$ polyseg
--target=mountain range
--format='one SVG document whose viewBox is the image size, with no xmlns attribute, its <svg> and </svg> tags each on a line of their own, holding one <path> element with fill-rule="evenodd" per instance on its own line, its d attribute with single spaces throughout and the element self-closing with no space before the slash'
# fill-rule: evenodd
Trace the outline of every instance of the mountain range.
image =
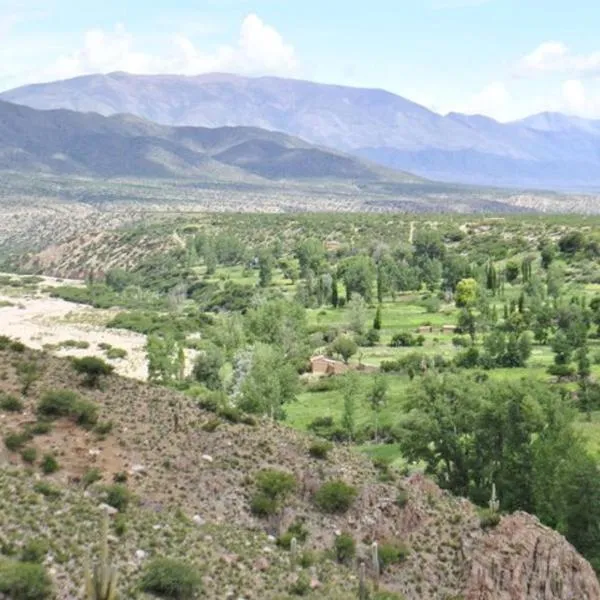
<svg viewBox="0 0 600 600">
<path fill-rule="evenodd" d="M 63 81 L 25 86 L 0 94 L 3 100 L 41 109 L 67 109 L 111 115 L 127 113 L 165 125 L 203 127 L 244 126 L 282 132 L 320 146 L 331 148 L 430 179 L 470 184 L 582 190 L 600 188 L 600 122 L 554 113 L 546 113 L 509 123 L 501 123 L 487 117 L 453 113 L 443 116 L 404 98 L 382 90 L 355 88 L 273 77 L 250 78 L 218 73 L 195 76 L 163 75 L 135 75 L 119 72 L 105 75 L 89 75 Z"/>
<path fill-rule="evenodd" d="M 85 113 L 62 109 L 42 111 L 0 100 L 0 170 L 114 178 L 188 178 L 213 181 L 259 183 L 269 180 L 337 180 L 361 182 L 417 183 L 419 178 L 369 163 L 365 160 L 315 146 L 285 134 L 252 127 L 227 127 L 213 128 L 164 126 L 131 115 L 102 116 L 96 113 Z"/>
</svg>

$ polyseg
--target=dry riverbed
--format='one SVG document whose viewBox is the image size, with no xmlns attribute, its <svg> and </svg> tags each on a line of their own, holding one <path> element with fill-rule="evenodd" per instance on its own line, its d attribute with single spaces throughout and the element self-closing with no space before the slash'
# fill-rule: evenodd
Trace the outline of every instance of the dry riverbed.
<svg viewBox="0 0 600 600">
<path fill-rule="evenodd" d="M 123 376 L 145 381 L 147 379 L 146 336 L 126 330 L 105 328 L 105 324 L 120 310 L 101 310 L 51 297 L 39 289 L 61 285 L 84 285 L 79 281 L 68 281 L 45 278 L 40 284 L 29 288 L 12 287 L 0 288 L 0 334 L 19 340 L 28 346 L 37 349 L 46 349 L 59 356 L 83 356 L 94 355 L 102 358 L 113 365 L 117 373 Z M 106 355 L 106 345 L 127 351 L 125 358 L 109 360 Z M 78 347 L 88 343 L 88 347 Z"/>
</svg>

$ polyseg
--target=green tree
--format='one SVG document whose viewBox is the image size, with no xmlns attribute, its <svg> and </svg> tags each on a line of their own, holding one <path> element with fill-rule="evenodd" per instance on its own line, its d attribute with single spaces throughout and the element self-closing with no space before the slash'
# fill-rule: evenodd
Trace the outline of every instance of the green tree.
<svg viewBox="0 0 600 600">
<path fill-rule="evenodd" d="M 259 262 L 259 287 L 264 288 L 270 286 L 272 281 L 274 260 L 272 254 L 266 251 L 264 251 L 259 254 L 258 264 Z"/>
<path fill-rule="evenodd" d="M 478 293 L 478 284 L 476 280 L 472 278 L 464 279 L 457 284 L 455 298 L 456 307 L 468 309 L 473 307 L 477 301 Z"/>
<path fill-rule="evenodd" d="M 367 314 L 367 306 L 365 301 L 362 296 L 358 294 L 354 294 L 350 301 L 347 303 L 349 318 L 349 327 L 355 332 L 359 334 L 363 334 L 366 328 Z"/>
<path fill-rule="evenodd" d="M 193 369 L 193 375 L 195 380 L 201 383 L 207 388 L 214 391 L 221 390 L 223 386 L 220 374 L 220 371 L 224 363 L 224 358 L 220 350 L 215 345 L 210 345 L 200 352 L 196 358 Z"/>
<path fill-rule="evenodd" d="M 150 335 L 147 339 L 146 349 L 148 369 L 148 380 L 153 383 L 159 383 L 165 385 L 172 384 L 178 377 L 179 372 L 178 357 L 178 344 L 172 336 L 167 336 L 163 337 L 156 335 Z"/>
<path fill-rule="evenodd" d="M 336 276 L 334 276 L 332 282 L 331 303 L 334 308 L 337 308 L 339 303 L 339 287 L 338 280 Z"/>
<path fill-rule="evenodd" d="M 358 294 L 364 298 L 367 303 L 371 302 L 372 298 L 372 294 L 376 271 L 374 262 L 370 257 L 361 254 L 345 259 L 339 264 L 339 273 L 344 283 L 346 290 L 346 295 L 348 302 L 353 294 Z"/>
<path fill-rule="evenodd" d="M 375 315 L 373 323 L 373 329 L 377 331 L 381 330 L 382 326 L 382 311 L 381 304 L 378 304 Z"/>
<path fill-rule="evenodd" d="M 278 420 L 284 418 L 283 404 L 294 401 L 299 390 L 299 381 L 297 372 L 294 368 L 286 359 L 283 350 L 275 346 L 257 343 L 254 348 L 249 371 L 241 383 L 238 401 L 238 406 L 246 412 L 265 415 Z"/>
<path fill-rule="evenodd" d="M 353 371 L 345 374 L 342 390 L 344 403 L 341 424 L 350 442 L 354 439 L 356 427 L 356 405 L 360 392 L 360 386 L 359 375 Z"/>
<path fill-rule="evenodd" d="M 505 270 L 505 278 L 508 283 L 514 283 L 517 279 L 519 275 L 520 271 L 520 265 L 516 262 L 511 260 L 506 263 Z"/>
<path fill-rule="evenodd" d="M 372 386 L 367 397 L 374 415 L 375 443 L 379 443 L 379 416 L 381 411 L 386 405 L 388 390 L 388 385 L 387 380 L 383 375 L 379 374 L 374 377 Z"/>
<path fill-rule="evenodd" d="M 349 360 L 358 350 L 358 346 L 352 338 L 346 335 L 339 335 L 332 343 L 329 347 L 329 350 L 332 354 L 340 356 L 347 365 Z"/>
</svg>

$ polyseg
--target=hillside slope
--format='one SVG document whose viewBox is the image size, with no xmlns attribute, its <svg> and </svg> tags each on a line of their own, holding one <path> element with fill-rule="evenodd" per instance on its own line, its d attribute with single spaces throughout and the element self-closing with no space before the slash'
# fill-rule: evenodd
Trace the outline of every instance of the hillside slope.
<svg viewBox="0 0 600 600">
<path fill-rule="evenodd" d="M 0 94 L 0 98 L 36 108 L 67 108 L 80 111 L 93 111 L 108 115 L 127 112 L 164 124 L 215 127 L 245 125 L 285 132 L 317 144 L 355 153 L 390 167 L 409 171 L 428 178 L 481 185 L 502 185 L 550 188 L 600 188 L 600 129 L 598 122 L 555 114 L 543 114 L 510 123 L 500 123 L 490 118 L 453 113 L 443 116 L 404 98 L 382 90 L 356 88 L 272 77 L 250 78 L 226 74 L 209 74 L 189 77 L 172 75 L 133 75 L 125 73 L 112 73 L 107 75 L 90 75 L 63 81 L 26 86 Z"/>
<path fill-rule="evenodd" d="M 421 475 L 405 479 L 391 473 L 384 483 L 371 462 L 345 447 L 336 447 L 324 461 L 309 455 L 310 438 L 269 421 L 233 423 L 197 408 L 191 399 L 172 391 L 110 376 L 97 390 L 84 387 L 68 361 L 17 347 L 0 351 L 0 393 L 20 394 L 19 364 L 34 362 L 39 376 L 30 387 L 21 411 L 0 413 L 0 434 L 19 432 L 37 421 L 35 410 L 41 396 L 48 390 L 69 389 L 98 406 L 100 422 L 112 424 L 99 435 L 67 419 L 56 420 L 51 431 L 37 435 L 27 443 L 36 447 L 38 457 L 52 451 L 60 463 L 60 471 L 43 479 L 61 491 L 61 519 L 48 495 L 42 498 L 18 453 L 0 450 L 2 548 L 19 547 L 34 535 L 52 539 L 52 565 L 61 600 L 71 598 L 81 579 L 81 559 L 92 532 L 94 508 L 103 498 L 101 485 L 128 473 L 128 487 L 135 495 L 134 510 L 125 512 L 127 527 L 116 547 L 119 568 L 127 574 L 126 584 L 131 586 L 149 557 L 166 552 L 196 563 L 204 571 L 206 598 L 288 598 L 284 593 L 305 571 L 289 573 L 289 556 L 270 545 L 263 533 L 283 534 L 294 522 L 308 533 L 304 547 L 320 552 L 331 547 L 337 532 L 350 531 L 358 542 L 358 555 L 368 562 L 371 542 L 402 544 L 409 552 L 405 559 L 389 566 L 382 575 L 382 586 L 412 600 L 463 597 L 469 600 L 569 600 L 596 600 L 600 595 L 600 586 L 591 568 L 564 539 L 527 514 L 506 515 L 495 529 L 483 529 L 476 511 L 469 502 L 451 497 Z M 255 516 L 249 508 L 260 471 L 267 468 L 285 471 L 294 477 L 297 485 L 281 512 L 267 519 Z M 315 588 L 315 597 L 351 598 L 357 595 L 356 570 L 335 566 L 321 553 L 313 570 L 306 567 Z M 326 482 L 340 479 L 355 486 L 358 496 L 346 514 L 325 514 L 315 506 L 314 494 Z M 82 477 L 94 467 L 101 478 L 82 495 Z"/>
<path fill-rule="evenodd" d="M 178 128 L 163 126 L 126 115 L 107 117 L 94 113 L 81 113 L 65 110 L 41 111 L 0 101 L 0 170 L 114 178 L 124 177 L 147 178 L 193 178 L 197 180 L 256 183 L 272 180 L 290 179 L 307 180 L 335 179 L 367 181 L 417 182 L 419 178 L 366 163 L 359 159 L 323 149 L 283 134 L 249 127 L 229 127 L 214 129 L 191 127 Z"/>
</svg>

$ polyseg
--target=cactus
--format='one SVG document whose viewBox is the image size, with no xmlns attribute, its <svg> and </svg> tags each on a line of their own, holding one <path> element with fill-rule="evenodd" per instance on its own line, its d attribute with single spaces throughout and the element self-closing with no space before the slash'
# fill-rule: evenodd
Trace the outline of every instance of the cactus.
<svg viewBox="0 0 600 600">
<path fill-rule="evenodd" d="M 117 600 L 118 596 L 117 587 L 117 569 L 109 564 L 108 549 L 108 513 L 105 512 L 102 523 L 101 544 L 101 550 L 100 561 L 94 567 L 92 572 L 89 565 L 89 560 L 86 561 L 85 578 L 85 596 L 86 600 Z"/>
<path fill-rule="evenodd" d="M 379 588 L 380 566 L 378 550 L 378 545 L 376 541 L 372 545 L 372 564 L 374 573 L 375 581 L 375 586 L 377 590 Z"/>
<path fill-rule="evenodd" d="M 297 540 L 294 536 L 290 542 L 290 559 L 291 569 L 294 570 L 296 566 L 297 558 Z"/>
<path fill-rule="evenodd" d="M 490 510 L 495 513 L 499 511 L 500 503 L 497 497 L 495 483 L 493 483 L 492 486 L 492 494 L 490 499 L 488 503 L 489 507 Z"/>
<path fill-rule="evenodd" d="M 366 570 L 364 562 L 361 562 L 359 568 L 359 585 L 358 600 L 369 600 L 369 593 L 367 585 L 366 576 Z"/>
</svg>

